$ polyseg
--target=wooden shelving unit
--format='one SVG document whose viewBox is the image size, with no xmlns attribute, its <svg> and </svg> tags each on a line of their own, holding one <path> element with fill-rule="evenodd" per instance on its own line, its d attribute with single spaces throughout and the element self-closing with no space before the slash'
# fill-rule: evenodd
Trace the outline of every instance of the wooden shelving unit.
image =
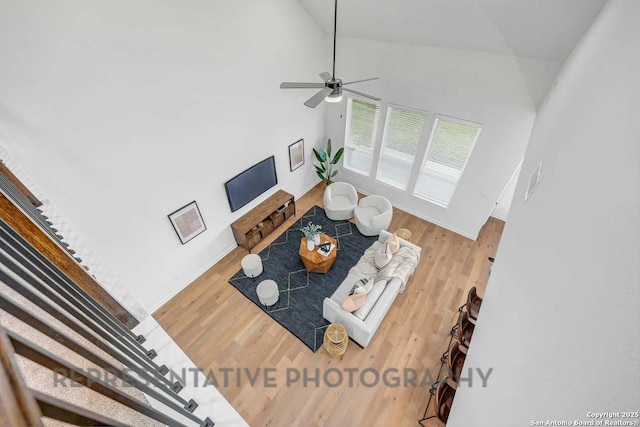
<svg viewBox="0 0 640 427">
<path fill-rule="evenodd" d="M 279 227 L 288 218 L 295 215 L 295 201 L 293 195 L 282 190 L 278 190 L 276 193 L 231 224 L 234 237 L 239 246 L 243 246 L 249 251 L 267 236 Z"/>
</svg>

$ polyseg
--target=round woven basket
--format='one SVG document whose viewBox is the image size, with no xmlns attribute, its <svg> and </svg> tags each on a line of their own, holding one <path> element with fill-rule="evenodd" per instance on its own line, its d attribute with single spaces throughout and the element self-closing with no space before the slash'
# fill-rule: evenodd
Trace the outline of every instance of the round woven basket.
<svg viewBox="0 0 640 427">
<path fill-rule="evenodd" d="M 400 229 L 396 231 L 397 236 L 407 241 L 410 241 L 412 236 L 412 235 L 411 231 L 405 228 L 400 228 Z"/>
<path fill-rule="evenodd" d="M 328 326 L 325 332 L 323 345 L 326 351 L 333 356 L 339 356 L 344 354 L 347 348 L 348 342 L 348 335 L 345 327 L 341 324 L 334 323 Z"/>
</svg>

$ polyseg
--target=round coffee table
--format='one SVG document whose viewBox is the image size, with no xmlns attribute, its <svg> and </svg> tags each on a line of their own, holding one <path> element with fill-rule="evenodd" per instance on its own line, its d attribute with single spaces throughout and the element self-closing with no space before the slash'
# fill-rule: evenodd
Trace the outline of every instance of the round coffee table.
<svg viewBox="0 0 640 427">
<path fill-rule="evenodd" d="M 311 252 L 307 248 L 307 239 L 303 237 L 300 243 L 299 255 L 307 271 L 315 273 L 327 273 L 335 261 L 337 254 L 337 241 L 333 238 L 321 232 L 321 244 L 327 242 L 331 243 L 335 246 L 331 252 L 326 256 L 319 253 L 317 245 Z"/>
</svg>

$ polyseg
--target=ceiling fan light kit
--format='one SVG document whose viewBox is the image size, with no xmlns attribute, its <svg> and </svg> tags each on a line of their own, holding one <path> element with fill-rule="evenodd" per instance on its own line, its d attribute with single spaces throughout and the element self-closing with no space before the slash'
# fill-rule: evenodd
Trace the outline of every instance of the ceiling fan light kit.
<svg viewBox="0 0 640 427">
<path fill-rule="evenodd" d="M 318 88 L 321 90 L 304 103 L 308 107 L 313 108 L 317 107 L 323 100 L 330 103 L 339 103 L 342 99 L 343 90 L 351 93 L 371 99 L 380 102 L 380 98 L 373 96 L 347 88 L 342 87 L 346 85 L 374 80 L 379 78 L 372 78 L 343 83 L 341 79 L 335 78 L 336 35 L 337 25 L 337 0 L 335 0 L 334 19 L 333 74 L 327 72 L 323 72 L 319 74 L 325 83 L 305 83 L 285 82 L 281 83 L 280 88 L 285 89 L 291 89 Z"/>
<path fill-rule="evenodd" d="M 338 103 L 342 101 L 342 92 L 341 88 L 335 90 L 329 95 L 325 98 L 325 101 L 331 103 Z"/>
</svg>

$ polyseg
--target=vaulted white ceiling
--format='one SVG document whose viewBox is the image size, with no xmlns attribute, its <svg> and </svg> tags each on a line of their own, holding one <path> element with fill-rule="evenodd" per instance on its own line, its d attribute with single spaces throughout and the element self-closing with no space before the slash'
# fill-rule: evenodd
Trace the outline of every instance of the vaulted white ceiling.
<svg viewBox="0 0 640 427">
<path fill-rule="evenodd" d="M 378 41 L 490 52 L 558 62 L 563 62 L 597 16 L 607 0 L 338 0 L 338 37 L 351 37 Z M 298 0 L 326 34 L 333 35 L 334 0 Z"/>
</svg>

